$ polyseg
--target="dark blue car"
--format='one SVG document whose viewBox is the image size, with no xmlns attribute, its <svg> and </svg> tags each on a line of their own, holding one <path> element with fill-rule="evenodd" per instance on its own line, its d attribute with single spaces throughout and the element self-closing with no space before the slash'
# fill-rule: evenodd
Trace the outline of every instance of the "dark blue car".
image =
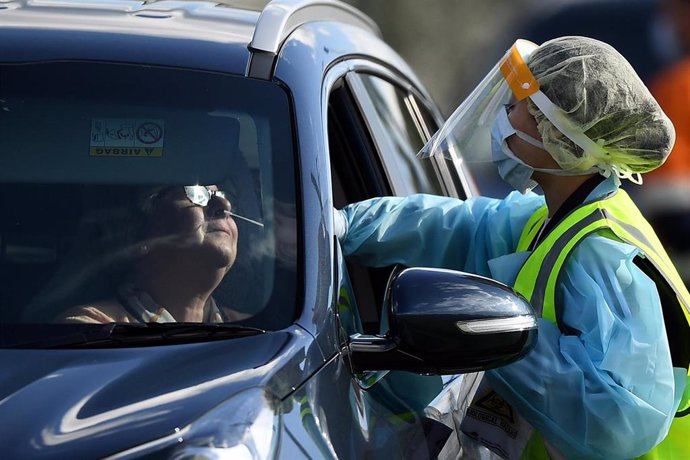
<svg viewBox="0 0 690 460">
<path fill-rule="evenodd" d="M 172 458 L 176 459 L 359 458 L 454 458 L 463 450 L 457 427 L 485 369 L 506 364 L 524 355 L 535 341 L 536 329 L 532 308 L 503 285 L 463 273 L 417 267 L 365 268 L 343 258 L 333 230 L 333 208 L 373 196 L 422 192 L 467 198 L 472 192 L 471 182 L 458 164 L 441 159 L 420 161 L 414 156 L 442 121 L 439 112 L 406 63 L 381 40 L 376 25 L 358 11 L 338 1 L 276 0 L 270 3 L 240 1 L 12 0 L 0 2 L 0 426 L 0 458 Z"/>
</svg>

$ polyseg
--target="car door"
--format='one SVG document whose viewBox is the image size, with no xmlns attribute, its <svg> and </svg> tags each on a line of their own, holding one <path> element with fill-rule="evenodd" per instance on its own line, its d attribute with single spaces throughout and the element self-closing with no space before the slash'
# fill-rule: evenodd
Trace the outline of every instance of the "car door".
<svg viewBox="0 0 690 460">
<path fill-rule="evenodd" d="M 361 61 L 350 62 L 351 70 L 334 85 L 329 97 L 328 128 L 335 207 L 375 196 L 428 193 L 451 196 L 464 199 L 471 193 L 471 184 L 458 166 L 445 159 L 418 160 L 416 154 L 439 126 L 441 119 L 434 105 L 417 89 L 400 75 L 379 65 Z M 460 447 L 455 429 L 479 381 L 479 374 L 444 376 L 432 376 L 403 372 L 386 372 L 372 372 L 354 376 L 369 414 L 381 417 L 411 433 L 410 439 L 424 438 L 423 452 L 419 452 L 419 443 L 407 450 L 408 454 L 452 459 L 458 455 Z M 385 333 L 386 327 L 381 314 L 382 298 L 392 267 L 371 269 L 348 260 L 347 270 L 357 321 L 346 321 L 341 312 L 348 333 Z"/>
</svg>

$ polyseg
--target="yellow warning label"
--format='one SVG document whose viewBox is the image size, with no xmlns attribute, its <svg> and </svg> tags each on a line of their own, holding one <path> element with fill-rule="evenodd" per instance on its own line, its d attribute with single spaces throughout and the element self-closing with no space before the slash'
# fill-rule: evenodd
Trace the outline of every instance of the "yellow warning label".
<svg viewBox="0 0 690 460">
<path fill-rule="evenodd" d="M 92 121 L 89 156 L 106 157 L 162 157 L 164 145 L 164 120 L 156 119 L 93 118 Z"/>
<path fill-rule="evenodd" d="M 162 157 L 163 153 L 163 148 L 147 147 L 90 147 L 90 156 L 100 156 L 121 157 L 125 156 L 130 157 Z"/>
<path fill-rule="evenodd" d="M 479 407 L 507 420 L 511 423 L 515 422 L 512 408 L 505 400 L 492 390 L 490 391 L 477 400 L 476 406 Z"/>
</svg>

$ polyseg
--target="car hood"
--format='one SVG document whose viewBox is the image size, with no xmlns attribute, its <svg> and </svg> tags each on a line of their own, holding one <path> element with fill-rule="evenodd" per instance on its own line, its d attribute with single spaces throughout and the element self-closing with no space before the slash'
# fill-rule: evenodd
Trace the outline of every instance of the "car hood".
<svg viewBox="0 0 690 460">
<path fill-rule="evenodd" d="M 260 385 L 269 386 L 276 394 L 281 391 L 270 378 L 282 368 L 294 365 L 299 370 L 299 362 L 304 360 L 305 337 L 294 330 L 209 343 L 141 348 L 86 350 L 0 350 L 0 422 L 2 426 L 0 437 L 4 458 L 63 458 L 72 456 L 77 452 L 85 458 L 102 457 L 172 433 L 177 428 L 182 428 L 216 405 L 244 388 Z M 290 386 L 298 375 L 281 372 L 281 383 Z"/>
</svg>

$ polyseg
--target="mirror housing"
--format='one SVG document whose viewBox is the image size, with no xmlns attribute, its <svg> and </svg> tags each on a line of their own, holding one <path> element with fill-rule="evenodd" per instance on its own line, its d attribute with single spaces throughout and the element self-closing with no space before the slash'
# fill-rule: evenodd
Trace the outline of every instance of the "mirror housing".
<svg viewBox="0 0 690 460">
<path fill-rule="evenodd" d="M 484 370 L 504 365 L 522 358 L 536 344 L 537 330 L 537 318 L 533 309 L 527 301 L 509 287 L 492 279 L 453 270 L 422 268 L 408 268 L 394 274 L 388 284 L 385 306 L 390 327 L 386 336 L 353 334 L 348 345 L 349 358 L 354 372 L 390 370 L 401 370 L 427 374 L 455 374 Z"/>
</svg>

